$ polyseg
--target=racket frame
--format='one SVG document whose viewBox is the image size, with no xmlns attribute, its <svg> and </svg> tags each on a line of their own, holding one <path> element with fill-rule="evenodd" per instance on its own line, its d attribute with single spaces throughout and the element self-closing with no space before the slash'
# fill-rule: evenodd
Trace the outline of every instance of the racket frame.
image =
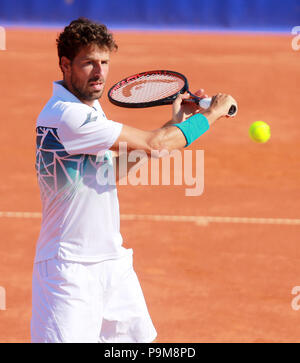
<svg viewBox="0 0 300 363">
<path fill-rule="evenodd" d="M 127 77 L 120 81 L 110 88 L 108 92 L 108 97 L 111 103 L 115 105 L 120 107 L 131 108 L 145 108 L 172 104 L 177 97 L 179 93 L 189 92 L 189 87 L 188 82 L 186 77 L 180 73 L 174 71 L 162 70 L 151 71 L 143 72 Z M 184 85 L 181 90 L 177 92 L 170 96 L 157 100 L 148 102 L 134 103 L 128 103 L 115 100 L 111 95 L 113 91 L 117 90 L 123 86 L 130 83 L 130 81 L 137 80 L 144 76 L 150 76 L 155 74 L 160 75 L 173 75 L 179 78 L 184 81 Z M 197 96 L 191 95 L 197 98 L 200 100 Z"/>
</svg>

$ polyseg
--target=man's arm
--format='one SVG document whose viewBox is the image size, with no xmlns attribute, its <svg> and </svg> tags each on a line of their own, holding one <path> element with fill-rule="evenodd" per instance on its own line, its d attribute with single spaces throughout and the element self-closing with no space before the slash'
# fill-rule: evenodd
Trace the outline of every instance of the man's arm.
<svg viewBox="0 0 300 363">
<path fill-rule="evenodd" d="M 185 104 L 183 101 L 190 98 L 190 94 L 184 94 L 179 97 L 173 104 L 173 118 L 164 125 L 162 126 L 165 127 L 171 126 L 173 125 L 181 122 L 192 116 L 196 113 L 201 112 L 201 113 L 205 111 L 204 109 L 201 109 L 197 103 L 192 102 L 194 103 Z M 200 98 L 207 98 L 208 96 L 203 89 L 200 90 L 196 92 L 194 94 Z"/>
<path fill-rule="evenodd" d="M 192 115 L 199 112 L 199 108 L 195 109 L 195 105 L 189 104 L 183 104 L 183 100 L 190 97 L 186 94 L 184 95 L 179 95 L 173 105 L 173 111 L 172 124 L 168 123 L 159 129 L 151 131 L 146 131 L 138 129 L 125 125 L 124 124 L 119 137 L 111 148 L 113 150 L 118 150 L 120 143 L 125 143 L 128 150 L 140 150 L 144 151 L 149 155 L 151 155 L 151 151 L 155 150 L 158 151 L 166 150 L 170 152 L 173 150 L 181 149 L 185 147 L 187 143 L 186 137 L 178 127 L 174 127 L 173 124 L 178 124 L 186 120 L 187 115 Z M 214 95 L 210 108 L 201 112 L 207 119 L 210 126 L 217 120 L 227 116 L 228 110 L 232 104 L 237 104 L 231 96 L 223 94 Z"/>
</svg>

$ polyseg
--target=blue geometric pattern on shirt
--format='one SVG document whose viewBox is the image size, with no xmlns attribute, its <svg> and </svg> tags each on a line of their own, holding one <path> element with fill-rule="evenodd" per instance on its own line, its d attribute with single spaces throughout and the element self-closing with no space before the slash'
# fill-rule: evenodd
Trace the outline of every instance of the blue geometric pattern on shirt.
<svg viewBox="0 0 300 363">
<path fill-rule="evenodd" d="M 92 115 L 92 113 L 89 113 L 85 121 L 80 127 L 82 127 L 87 124 L 91 122 L 96 122 L 98 117 L 96 114 L 93 118 Z"/>
<path fill-rule="evenodd" d="M 72 185 L 77 185 L 84 179 L 84 184 L 92 183 L 95 178 L 95 174 L 97 167 L 97 157 L 92 155 L 85 155 L 81 154 L 77 155 L 72 155 L 68 154 L 60 140 L 57 133 L 57 129 L 45 127 L 37 127 L 36 148 L 36 169 L 39 182 L 41 189 L 42 196 L 54 193 Z"/>
</svg>

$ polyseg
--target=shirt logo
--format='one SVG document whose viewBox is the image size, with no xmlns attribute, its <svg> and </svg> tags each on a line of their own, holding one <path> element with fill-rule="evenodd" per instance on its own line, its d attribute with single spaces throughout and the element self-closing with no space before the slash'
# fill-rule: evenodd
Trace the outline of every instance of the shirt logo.
<svg viewBox="0 0 300 363">
<path fill-rule="evenodd" d="M 93 122 L 97 121 L 98 116 L 96 115 L 92 117 L 92 113 L 89 113 L 86 120 L 85 121 L 80 127 L 81 127 L 91 122 Z"/>
</svg>

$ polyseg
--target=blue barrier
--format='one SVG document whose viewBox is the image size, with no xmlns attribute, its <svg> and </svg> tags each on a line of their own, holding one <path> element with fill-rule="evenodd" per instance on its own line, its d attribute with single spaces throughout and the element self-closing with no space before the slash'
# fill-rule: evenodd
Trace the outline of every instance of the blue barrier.
<svg viewBox="0 0 300 363">
<path fill-rule="evenodd" d="M 193 28 L 198 29 L 207 28 L 241 29 L 245 28 L 254 29 L 276 29 L 289 30 L 300 23 L 300 0 L 295 0 L 0 0 L 0 23 L 24 23 L 33 24 L 37 23 L 46 25 L 57 24 L 66 24 L 77 17 L 82 16 L 105 23 L 110 27 L 152 28 L 157 27 Z"/>
</svg>

